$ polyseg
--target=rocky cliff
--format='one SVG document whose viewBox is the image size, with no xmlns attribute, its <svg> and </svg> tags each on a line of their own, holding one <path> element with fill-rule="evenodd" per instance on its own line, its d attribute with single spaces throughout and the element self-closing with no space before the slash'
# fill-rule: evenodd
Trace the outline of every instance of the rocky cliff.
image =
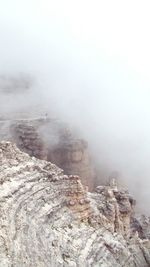
<svg viewBox="0 0 150 267">
<path fill-rule="evenodd" d="M 7 142 L 0 142 L 0 209 L 1 213 L 0 224 L 0 267 L 45 267 L 49 266 L 54 267 L 86 267 L 90 266 L 113 267 L 146 267 L 150 266 L 150 242 L 145 229 L 145 237 L 140 238 L 133 221 L 134 215 L 134 208 L 135 202 L 126 191 L 118 189 L 115 181 L 111 181 L 108 186 L 99 186 L 94 193 L 89 193 L 82 184 L 78 176 L 70 176 L 64 175 L 62 170 L 55 165 L 49 162 L 31 157 L 27 154 L 20 151 L 14 144 Z"/>
<path fill-rule="evenodd" d="M 0 120 L 0 140 L 7 140 L 15 142 L 20 149 L 25 152 L 40 159 L 44 159 L 52 162 L 56 164 L 61 168 L 63 168 L 64 172 L 69 175 L 73 173 L 80 176 L 82 180 L 83 184 L 88 186 L 91 191 L 94 188 L 95 176 L 94 168 L 92 166 L 88 150 L 88 144 L 83 140 L 78 138 L 68 129 L 66 125 L 55 119 L 50 119 L 45 117 L 45 118 L 26 119 L 8 120 Z"/>
</svg>

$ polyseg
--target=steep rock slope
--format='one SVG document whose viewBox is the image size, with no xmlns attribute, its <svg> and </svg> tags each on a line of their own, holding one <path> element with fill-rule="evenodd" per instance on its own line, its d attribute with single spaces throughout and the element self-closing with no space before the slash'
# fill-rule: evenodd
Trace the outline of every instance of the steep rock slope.
<svg viewBox="0 0 150 267">
<path fill-rule="evenodd" d="M 130 223 L 130 219 L 133 214 L 133 208 L 134 202 L 127 192 L 118 190 L 114 181 L 108 186 L 99 186 L 94 193 L 88 193 L 81 183 L 79 177 L 75 176 L 68 176 L 64 175 L 62 170 L 49 162 L 37 159 L 22 152 L 13 144 L 8 142 L 1 142 L 0 145 L 0 248 L 0 267 L 44 267 L 48 266 L 55 267 L 86 267 L 90 266 L 113 267 L 146 267 L 150 266 L 150 241 L 147 239 L 140 239 L 137 232 L 133 233 Z"/>
</svg>

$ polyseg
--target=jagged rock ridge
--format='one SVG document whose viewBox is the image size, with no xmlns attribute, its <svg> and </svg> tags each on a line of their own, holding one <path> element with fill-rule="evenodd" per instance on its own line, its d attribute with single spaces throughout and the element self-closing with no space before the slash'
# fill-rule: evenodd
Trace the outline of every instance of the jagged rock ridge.
<svg viewBox="0 0 150 267">
<path fill-rule="evenodd" d="M 64 175 L 62 170 L 49 162 L 37 159 L 22 152 L 13 144 L 8 142 L 0 142 L 0 208 L 1 212 L 0 225 L 0 267 L 44 267 L 48 266 L 57 267 L 86 267 L 90 266 L 113 267 L 121 267 L 125 266 L 132 267 L 146 267 L 150 266 L 150 241 L 145 239 L 140 239 L 137 233 L 133 234 L 130 225 L 130 219 L 133 214 L 133 206 L 134 202 L 130 196 L 124 191 L 119 191 L 115 184 L 98 187 L 95 193 L 88 193 L 81 183 L 79 177 Z"/>
</svg>

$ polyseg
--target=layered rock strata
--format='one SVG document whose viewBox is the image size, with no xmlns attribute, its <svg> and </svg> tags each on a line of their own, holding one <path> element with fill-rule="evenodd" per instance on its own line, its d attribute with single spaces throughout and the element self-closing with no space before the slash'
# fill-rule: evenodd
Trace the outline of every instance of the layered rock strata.
<svg viewBox="0 0 150 267">
<path fill-rule="evenodd" d="M 94 188 L 95 176 L 94 170 L 92 166 L 88 150 L 88 144 L 84 140 L 75 138 L 72 133 L 68 130 L 67 126 L 63 124 L 56 120 L 49 119 L 45 117 L 45 118 L 34 119 L 14 120 L 11 121 L 7 120 L 0 121 L 0 140 L 6 139 L 4 140 L 14 141 L 21 150 L 27 153 L 31 156 L 50 161 L 56 164 L 61 168 L 63 168 L 64 172 L 69 175 L 74 174 L 79 175 L 82 179 L 83 184 L 88 186 L 91 191 Z"/>
<path fill-rule="evenodd" d="M 86 267 L 91 266 L 112 267 L 146 267 L 150 266 L 150 240 L 139 238 L 137 231 L 133 234 L 130 224 L 130 220 L 133 215 L 133 210 L 134 202 L 126 191 L 120 190 L 115 186 L 111 185 L 98 187 L 94 193 L 89 193 L 82 184 L 78 176 L 70 176 L 64 175 L 62 170 L 55 165 L 49 162 L 31 157 L 27 154 L 20 151 L 14 144 L 7 142 L 0 142 L 0 211 L 1 215 L 0 222 L 0 267 L 46 267 L 50 266 L 55 267 Z"/>
</svg>

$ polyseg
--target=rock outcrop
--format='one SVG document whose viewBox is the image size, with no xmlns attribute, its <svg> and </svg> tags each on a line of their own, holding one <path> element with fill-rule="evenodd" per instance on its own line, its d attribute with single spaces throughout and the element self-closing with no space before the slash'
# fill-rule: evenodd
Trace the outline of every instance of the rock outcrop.
<svg viewBox="0 0 150 267">
<path fill-rule="evenodd" d="M 87 190 L 82 184 L 79 177 L 74 175 L 70 176 L 64 175 L 62 170 L 55 165 L 49 162 L 31 157 L 27 154 L 22 152 L 13 144 L 9 142 L 0 142 L 0 211 L 1 215 L 0 220 L 0 267 L 49 267 L 86 267 L 90 266 L 113 267 L 146 267 L 150 266 L 150 242 L 147 236 L 143 240 L 138 236 L 138 232 L 133 233 L 131 225 L 131 219 L 134 215 L 133 210 L 135 204 L 133 200 L 126 191 L 119 190 L 114 182 L 107 186 L 101 186 L 97 187 L 96 192 L 90 193 Z"/>
<path fill-rule="evenodd" d="M 0 131 L 0 140 L 6 140 L 15 142 L 20 149 L 25 152 L 32 156 L 49 161 L 54 163 L 64 170 L 65 173 L 69 175 L 74 174 L 79 175 L 82 179 L 82 183 L 88 186 L 91 191 L 94 187 L 95 177 L 94 169 L 92 166 L 88 150 L 88 144 L 83 140 L 76 137 L 68 130 L 67 126 L 63 124 L 59 121 L 53 119 L 49 119 L 45 117 L 45 118 L 9 120 L 1 120 L 0 123 L 1 130 Z"/>
</svg>

